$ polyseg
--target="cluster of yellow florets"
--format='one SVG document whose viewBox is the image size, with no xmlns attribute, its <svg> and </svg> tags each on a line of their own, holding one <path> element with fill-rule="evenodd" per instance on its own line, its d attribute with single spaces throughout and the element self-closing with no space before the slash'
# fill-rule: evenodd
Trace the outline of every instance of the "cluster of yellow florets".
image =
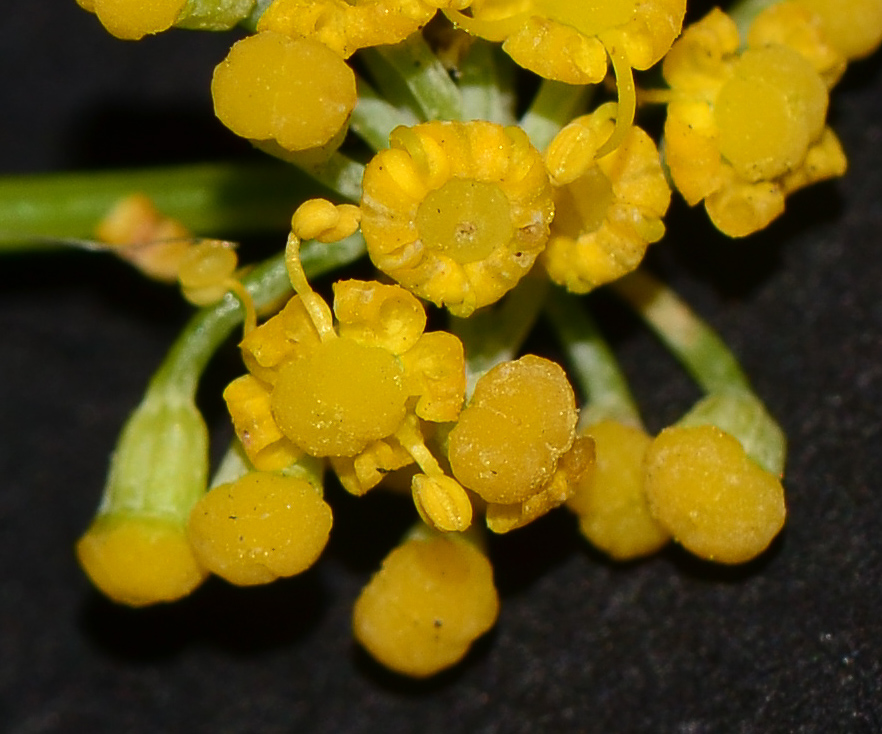
<svg viewBox="0 0 882 734">
<path fill-rule="evenodd" d="M 318 561 L 334 523 L 323 489 L 326 471 L 353 495 L 406 487 L 415 508 L 415 528 L 391 552 L 355 604 L 353 627 L 358 641 L 383 664 L 408 676 L 427 676 L 456 663 L 494 623 L 500 605 L 480 531 L 512 532 L 563 505 L 574 513 L 584 537 L 614 560 L 643 557 L 674 541 L 704 560 L 740 564 L 763 552 L 782 528 L 785 511 L 777 430 L 740 381 L 653 438 L 630 416 L 603 410 L 600 350 L 583 357 L 589 335 L 561 338 L 590 395 L 582 408 L 562 365 L 520 349 L 542 306 L 541 297 L 525 296 L 541 281 L 580 295 L 621 279 L 639 266 L 649 245 L 662 239 L 673 186 L 691 205 L 702 201 L 713 223 L 734 238 L 762 229 L 783 211 L 785 196 L 802 186 L 845 172 L 845 156 L 826 121 L 830 91 L 849 61 L 869 54 L 882 40 L 882 1 L 783 0 L 755 13 L 755 4 L 729 15 L 718 9 L 683 29 L 687 0 L 224 0 L 77 0 L 120 38 L 135 38 L 176 26 L 219 29 L 241 22 L 252 30 L 217 67 L 211 85 L 216 114 L 231 130 L 278 157 L 301 166 L 349 203 L 336 204 L 318 195 L 295 209 L 284 257 L 285 276 L 295 292 L 260 323 L 230 243 L 197 239 L 136 196 L 106 217 L 98 237 L 152 276 L 179 281 L 188 300 L 210 306 L 231 291 L 248 313 L 241 351 L 246 371 L 223 392 L 236 434 L 235 446 L 210 492 L 202 470 L 177 491 L 173 475 L 149 483 L 160 502 L 135 480 L 175 447 L 179 432 L 205 432 L 192 418 L 194 378 L 181 393 L 168 375 L 153 387 L 163 410 L 144 409 L 116 456 L 104 504 L 77 551 L 94 583 L 119 602 L 138 605 L 180 598 L 212 572 L 237 585 L 259 584 L 303 572 Z M 309 240 L 330 246 L 347 239 L 361 242 L 378 279 L 336 279 L 332 306 L 312 288 L 300 247 Z M 519 120 L 514 88 L 502 89 L 481 54 L 494 42 L 541 85 Z M 710 343 L 688 318 L 667 320 L 667 343 L 689 355 Z M 633 122 L 640 100 L 667 104 L 663 138 L 658 142 Z M 611 68 L 617 91 L 588 110 L 583 87 L 603 83 Z M 632 74 L 659 63 L 667 89 L 639 89 Z M 450 327 L 427 330 L 431 303 Z M 173 436 L 142 449 L 138 432 Z M 744 430 L 743 408 L 769 431 Z M 637 299 L 637 309 L 652 322 L 653 302 Z M 430 21 L 445 31 L 422 35 Z"/>
</svg>

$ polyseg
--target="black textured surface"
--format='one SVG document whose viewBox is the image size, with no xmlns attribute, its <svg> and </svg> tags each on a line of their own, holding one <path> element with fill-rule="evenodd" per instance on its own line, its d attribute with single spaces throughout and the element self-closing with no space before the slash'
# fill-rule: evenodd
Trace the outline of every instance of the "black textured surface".
<svg viewBox="0 0 882 734">
<path fill-rule="evenodd" d="M 580 543 L 571 520 L 561 512 L 493 544 L 503 605 L 499 624 L 462 665 L 430 682 L 402 681 L 384 672 L 354 648 L 349 635 L 349 611 L 355 595 L 408 517 L 396 506 L 334 495 L 337 514 L 331 547 L 319 566 L 300 578 L 250 592 L 213 582 L 179 605 L 137 612 L 115 607 L 90 590 L 70 550 L 93 512 L 116 433 L 187 312 L 172 294 L 144 283 L 117 263 L 79 253 L 0 259 L 0 559 L 0 730 L 14 734 L 42 732 L 452 732 L 882 732 L 882 553 L 882 327 L 880 233 L 882 222 L 882 69 L 875 59 L 856 66 L 837 90 L 831 116 L 852 162 L 846 179 L 802 193 L 791 202 L 786 217 L 758 238 L 731 243 L 715 235 L 700 212 L 674 218 L 668 240 L 655 248 L 653 263 L 719 329 L 790 436 L 788 527 L 766 556 L 742 569 L 724 569 L 700 563 L 673 549 L 643 563 L 616 567 Z M 71 0 L 36 0 L 7 15 L 1 28 L 0 170 L 14 172 L 204 158 L 243 151 L 211 120 L 208 77 L 230 40 L 179 32 L 134 45 L 112 40 Z M 597 299 L 653 428 L 659 428 L 687 407 L 695 392 L 657 345 L 604 298 Z"/>
</svg>

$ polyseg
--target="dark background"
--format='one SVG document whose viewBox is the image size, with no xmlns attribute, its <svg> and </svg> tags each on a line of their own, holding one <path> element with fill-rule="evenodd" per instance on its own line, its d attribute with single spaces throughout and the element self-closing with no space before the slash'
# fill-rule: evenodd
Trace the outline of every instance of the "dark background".
<svg viewBox="0 0 882 734">
<path fill-rule="evenodd" d="M 882 732 L 882 557 L 882 444 L 882 327 L 880 233 L 882 222 L 882 68 L 878 59 L 855 65 L 835 92 L 831 118 L 852 162 L 846 178 L 803 192 L 789 202 L 787 216 L 758 237 L 732 243 L 712 232 L 702 212 L 675 205 L 666 242 L 655 246 L 651 261 L 723 334 L 790 437 L 787 528 L 764 557 L 735 570 L 696 562 L 674 547 L 646 562 L 615 566 L 587 548 L 563 511 L 492 544 L 503 605 L 498 625 L 463 664 L 429 682 L 404 681 L 380 669 L 351 643 L 349 614 L 353 598 L 408 521 L 406 509 L 376 497 L 358 501 L 330 490 L 336 513 L 332 542 L 320 565 L 301 577 L 261 589 L 240 590 L 212 581 L 184 603 L 137 612 L 114 606 L 92 590 L 75 563 L 71 548 L 95 509 L 116 434 L 188 311 L 173 292 L 147 283 L 110 258 L 82 253 L 3 257 L 0 269 L 0 730 L 14 734 L 45 732 L 578 732 Z M 211 118 L 208 79 L 231 42 L 231 36 L 174 32 L 133 45 L 112 39 L 72 0 L 37 0 L 10 5 L 0 26 L 0 172 L 11 173 L 193 161 L 248 153 Z M 593 299 L 629 373 L 651 429 L 658 430 L 686 409 L 697 393 L 653 340 L 602 294 Z M 207 414 L 225 441 L 217 393 L 237 368 L 230 349 L 213 366 L 203 393 Z"/>
</svg>

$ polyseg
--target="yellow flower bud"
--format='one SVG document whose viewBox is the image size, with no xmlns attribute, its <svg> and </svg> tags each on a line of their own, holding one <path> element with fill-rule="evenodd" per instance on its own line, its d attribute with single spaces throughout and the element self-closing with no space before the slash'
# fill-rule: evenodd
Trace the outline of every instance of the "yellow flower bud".
<svg viewBox="0 0 882 734">
<path fill-rule="evenodd" d="M 267 583 L 279 578 L 299 574 L 314 564 L 327 543 L 332 523 L 331 509 L 324 501 L 319 490 L 303 479 L 262 472 L 252 472 L 231 483 L 219 485 L 207 493 L 192 509 L 188 526 L 188 536 L 196 555 L 204 566 L 216 574 L 237 585 L 251 585 Z"/>
<path fill-rule="evenodd" d="M 177 600 L 189 594 L 206 578 L 207 572 L 197 560 L 191 549 L 183 526 L 176 520 L 160 517 L 135 516 L 124 514 L 111 514 L 98 517 L 76 546 L 78 560 L 94 584 L 107 596 L 117 602 L 136 607 Z"/>
<path fill-rule="evenodd" d="M 487 502 L 509 504 L 522 502 L 539 492 L 555 472 L 559 460 L 573 445 L 577 416 L 574 394 L 563 370 L 557 363 L 532 355 L 527 355 L 517 360 L 498 365 L 482 376 L 476 385 L 472 398 L 449 435 L 448 452 L 452 472 L 463 486 L 477 493 Z"/>
<path fill-rule="evenodd" d="M 304 38 L 293 39 L 275 32 L 263 32 L 245 38 L 235 44 L 227 57 L 215 70 L 211 85 L 215 111 L 219 119 L 236 134 L 257 141 L 273 140 L 287 151 L 300 151 L 322 146 L 334 139 L 346 125 L 357 98 L 354 73 L 341 57 L 317 41 Z"/>
<path fill-rule="evenodd" d="M 596 450 L 596 465 L 594 473 L 585 477 L 579 484 L 576 492 L 566 505 L 578 516 L 581 532 L 593 545 L 617 560 L 625 560 L 652 554 L 667 543 L 671 537 L 650 514 L 644 490 L 643 459 L 652 440 L 643 430 L 614 421 L 604 421 L 588 427 L 584 433 L 594 439 Z"/>
<path fill-rule="evenodd" d="M 396 672 L 418 678 L 430 676 L 455 664 L 464 657 L 472 643 L 494 624 L 498 614 L 499 602 L 489 561 L 472 543 L 458 533 L 411 538 L 391 552 L 358 598 L 353 611 L 353 630 L 356 638 L 375 659 Z"/>
<path fill-rule="evenodd" d="M 751 459 L 736 438 L 711 425 L 672 427 L 661 432 L 650 445 L 645 458 L 645 490 L 651 514 L 685 548 L 701 558 L 729 564 L 746 562 L 763 552 L 782 528 L 786 514 L 783 489 L 778 478 Z"/>
</svg>

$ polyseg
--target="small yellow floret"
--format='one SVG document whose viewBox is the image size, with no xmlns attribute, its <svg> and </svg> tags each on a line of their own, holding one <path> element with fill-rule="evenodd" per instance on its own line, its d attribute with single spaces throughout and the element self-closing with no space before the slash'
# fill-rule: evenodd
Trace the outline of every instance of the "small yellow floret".
<svg viewBox="0 0 882 734">
<path fill-rule="evenodd" d="M 379 152 L 366 167 L 363 181 L 362 230 L 373 264 L 413 292 L 461 317 L 498 300 L 527 273 L 545 244 L 553 209 L 550 185 L 540 156 L 521 130 L 479 120 L 468 122 L 430 122 L 410 128 L 398 127 L 391 136 L 391 149 Z"/>
<path fill-rule="evenodd" d="M 593 545 L 617 560 L 633 559 L 653 553 L 668 542 L 670 535 L 651 516 L 644 491 L 644 456 L 652 440 L 643 430 L 614 421 L 604 421 L 587 427 L 585 434 L 595 440 L 596 460 L 595 472 L 580 483 L 576 492 L 566 505 L 578 516 L 581 532 Z"/>
<path fill-rule="evenodd" d="M 578 118 L 561 130 L 549 146 L 545 158 L 555 191 L 555 214 L 548 243 L 541 259 L 551 279 L 573 292 L 584 293 L 627 274 L 639 265 L 649 244 L 662 238 L 665 230 L 662 219 L 670 203 L 670 193 L 654 142 L 642 129 L 631 126 L 618 148 L 596 159 L 596 153 L 613 132 L 616 105 L 604 105 L 594 113 Z"/>
<path fill-rule="evenodd" d="M 207 569 L 236 585 L 252 585 L 268 583 L 278 578 L 299 574 L 314 564 L 326 545 L 332 524 L 332 512 L 317 489 L 305 480 L 270 473 L 252 472 L 233 482 L 213 488 L 192 509 L 188 527 L 188 536 L 197 557 Z"/>
<path fill-rule="evenodd" d="M 268 31 L 249 36 L 235 44 L 227 57 L 215 70 L 211 85 L 215 111 L 219 119 L 236 134 L 257 141 L 274 141 L 285 150 L 292 152 L 321 147 L 337 138 L 346 125 L 357 98 L 354 73 L 341 57 L 319 42 L 304 38 L 294 38 Z"/>
<path fill-rule="evenodd" d="M 78 560 L 94 584 L 107 596 L 117 602 L 136 607 L 177 600 L 189 594 L 203 581 L 207 573 L 194 556 L 186 536 L 185 528 L 177 522 L 162 518 L 148 518 L 123 515 L 106 515 L 98 517 L 76 546 Z"/>
<path fill-rule="evenodd" d="M 455 664 L 465 655 L 472 643 L 494 624 L 498 614 L 499 602 L 489 561 L 472 543 L 457 534 L 409 539 L 390 553 L 379 570 L 363 590 L 354 607 L 353 626 L 355 637 L 379 662 L 396 672 L 415 677 L 430 676 Z"/>
<path fill-rule="evenodd" d="M 168 29 L 175 23 L 186 5 L 186 0 L 78 0 L 81 7 L 95 13 L 102 24 L 113 35 L 124 40 L 137 40 L 148 34 L 154 34 Z"/>
<path fill-rule="evenodd" d="M 449 436 L 449 459 L 454 476 L 467 488 L 477 493 L 487 502 L 507 504 L 523 502 L 539 492 L 554 474 L 559 460 L 573 445 L 577 416 L 574 393 L 562 368 L 554 362 L 532 355 L 527 355 L 517 360 L 497 365 L 478 380 L 472 397 Z"/>
<path fill-rule="evenodd" d="M 711 425 L 692 427 L 671 427 L 661 432 L 648 449 L 645 462 L 645 490 L 651 513 L 668 532 L 689 551 L 702 558 L 728 564 L 746 562 L 763 552 L 782 528 L 786 514 L 783 489 L 779 479 L 748 457 L 740 443 L 730 435 Z"/>
<path fill-rule="evenodd" d="M 673 91 L 665 127 L 665 157 L 674 183 L 691 206 L 704 199 L 707 212 L 717 228 L 733 237 L 745 236 L 764 227 L 783 212 L 785 196 L 801 186 L 844 173 L 845 157 L 825 123 L 828 100 L 826 85 L 811 62 L 791 47 L 773 44 L 741 49 L 736 24 L 720 10 L 714 10 L 699 22 L 686 29 L 664 61 L 663 72 Z"/>
</svg>

